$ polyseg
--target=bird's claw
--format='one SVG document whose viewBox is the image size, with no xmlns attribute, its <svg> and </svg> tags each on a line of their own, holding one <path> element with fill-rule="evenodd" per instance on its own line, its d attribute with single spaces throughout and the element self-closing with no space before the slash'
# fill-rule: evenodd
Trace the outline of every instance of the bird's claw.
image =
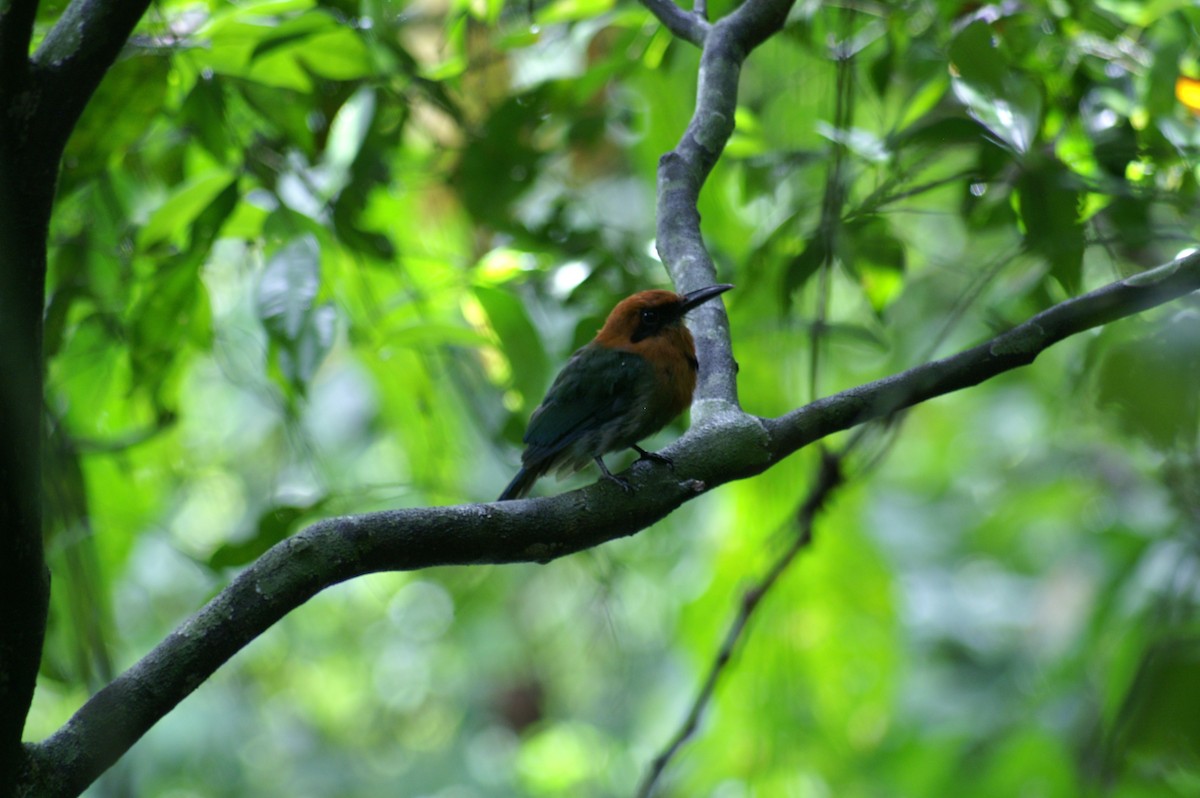
<svg viewBox="0 0 1200 798">
<path fill-rule="evenodd" d="M 674 470 L 674 462 L 672 458 L 658 453 L 646 451 L 639 446 L 635 445 L 633 447 L 639 454 L 638 461 L 649 460 L 663 463 Z"/>
<path fill-rule="evenodd" d="M 633 486 L 626 480 L 611 473 L 600 456 L 593 458 L 603 474 L 603 477 L 619 485 L 625 493 L 633 493 Z"/>
<path fill-rule="evenodd" d="M 610 473 L 606 473 L 603 477 L 616 484 L 627 494 L 633 493 L 633 487 L 629 481 L 621 477 L 619 477 Z"/>
</svg>

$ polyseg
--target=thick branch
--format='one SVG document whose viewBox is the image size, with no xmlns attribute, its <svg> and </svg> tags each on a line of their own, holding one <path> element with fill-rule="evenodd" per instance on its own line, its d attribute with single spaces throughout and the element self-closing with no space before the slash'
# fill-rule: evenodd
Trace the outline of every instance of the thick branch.
<svg viewBox="0 0 1200 798">
<path fill-rule="evenodd" d="M 966 387 L 1033 361 L 1041 351 L 1066 337 L 1200 289 L 1200 254 L 1196 254 L 1058 305 L 986 343 L 959 354 L 818 401 L 777 419 L 765 420 L 734 412 L 714 416 L 667 450 L 674 468 L 648 461 L 637 462 L 627 475 L 636 490 L 631 495 L 605 480 L 584 489 L 548 499 L 393 511 L 323 520 L 273 548 L 147 656 L 87 702 L 63 729 L 41 744 L 27 746 L 29 795 L 64 796 L 77 794 L 231 656 L 289 612 L 326 587 L 371 572 L 486 563 L 544 562 L 643 530 L 695 496 L 721 483 L 756 475 L 814 440 L 934 397 Z"/>
<path fill-rule="evenodd" d="M 733 131 L 741 65 L 752 50 L 783 25 L 793 0 L 748 0 L 739 9 L 710 27 L 703 45 L 695 111 L 677 147 L 662 157 L 658 167 L 657 245 L 660 256 L 680 291 L 687 291 L 717 282 L 716 268 L 702 240 L 698 207 L 699 193 Z M 710 303 L 694 312 L 701 360 L 709 366 L 701 373 L 697 391 L 696 418 L 703 421 L 706 413 L 721 406 L 737 409 L 736 366 L 732 353 L 727 317 L 720 303 Z"/>
<path fill-rule="evenodd" d="M 29 89 L 29 49 L 38 0 L 0 0 L 0 343 L 0 484 L 0 795 L 7 795 L 20 762 L 23 728 L 32 700 L 43 645 L 49 598 L 49 585 L 42 547 L 41 486 L 42 310 L 44 306 L 45 240 L 53 189 L 43 164 L 29 148 L 32 93 Z"/>
<path fill-rule="evenodd" d="M 49 586 L 42 547 L 42 346 L 47 234 L 60 158 L 71 130 L 106 69 L 115 58 L 150 0 L 76 0 L 65 12 L 33 60 L 28 57 L 38 0 L 0 0 L 0 342 L 0 535 L 0 736 L 0 796 L 19 790 L 16 769 L 28 765 L 21 743 L 24 723 L 32 699 L 46 626 Z"/>
</svg>

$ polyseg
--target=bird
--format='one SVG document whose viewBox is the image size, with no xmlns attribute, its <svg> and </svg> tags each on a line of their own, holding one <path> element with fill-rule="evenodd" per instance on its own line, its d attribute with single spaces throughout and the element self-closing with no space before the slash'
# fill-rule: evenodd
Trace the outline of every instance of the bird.
<svg viewBox="0 0 1200 798">
<path fill-rule="evenodd" d="M 602 455 L 631 447 L 642 458 L 671 463 L 670 458 L 643 450 L 637 443 L 658 431 L 691 405 L 699 367 L 692 335 L 683 322 L 687 312 L 734 287 L 728 284 L 716 284 L 683 294 L 660 289 L 637 292 L 617 304 L 593 340 L 574 352 L 532 414 L 523 441 L 522 466 L 497 501 L 523 498 L 539 478 L 553 470 L 560 478 L 596 462 L 604 477 L 631 492 L 629 482 L 609 472 Z"/>
</svg>

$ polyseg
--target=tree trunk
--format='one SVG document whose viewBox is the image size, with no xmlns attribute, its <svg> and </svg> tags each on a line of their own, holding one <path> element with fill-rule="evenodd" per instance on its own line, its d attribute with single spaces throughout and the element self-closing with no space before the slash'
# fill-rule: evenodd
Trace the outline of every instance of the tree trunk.
<svg viewBox="0 0 1200 798">
<path fill-rule="evenodd" d="M 43 362 L 42 337 L 46 266 L 46 241 L 54 188 L 55 160 L 45 158 L 46 143 L 33 133 L 35 93 L 10 85 L 0 95 L 0 794 L 7 794 L 14 786 L 22 755 L 21 736 L 33 695 L 41 654 L 49 602 L 49 577 L 44 558 L 41 523 Z"/>
</svg>

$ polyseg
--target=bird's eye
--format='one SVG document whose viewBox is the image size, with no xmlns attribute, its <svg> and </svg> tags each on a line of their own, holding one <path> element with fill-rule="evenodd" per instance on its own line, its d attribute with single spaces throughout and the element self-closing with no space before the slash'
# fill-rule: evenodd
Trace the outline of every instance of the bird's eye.
<svg viewBox="0 0 1200 798">
<path fill-rule="evenodd" d="M 647 325 L 653 325 L 657 324 L 659 316 L 657 311 L 652 309 L 645 309 L 641 311 L 641 321 Z"/>
</svg>

